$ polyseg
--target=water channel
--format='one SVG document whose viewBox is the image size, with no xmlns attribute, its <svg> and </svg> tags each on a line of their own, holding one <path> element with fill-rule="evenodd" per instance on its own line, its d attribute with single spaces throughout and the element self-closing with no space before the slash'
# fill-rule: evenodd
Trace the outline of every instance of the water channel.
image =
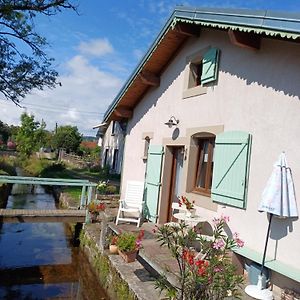
<svg viewBox="0 0 300 300">
<path fill-rule="evenodd" d="M 32 300 L 49 299 L 61 299 L 94 300 L 108 299 L 94 275 L 86 259 L 79 249 L 71 242 L 74 240 L 68 224 L 60 223 L 0 223 L 0 299 Z M 46 193 L 43 187 L 38 186 L 34 188 L 24 185 L 14 185 L 7 202 L 7 208 L 48 209 L 55 209 L 55 203 L 54 197 L 50 194 Z"/>
</svg>

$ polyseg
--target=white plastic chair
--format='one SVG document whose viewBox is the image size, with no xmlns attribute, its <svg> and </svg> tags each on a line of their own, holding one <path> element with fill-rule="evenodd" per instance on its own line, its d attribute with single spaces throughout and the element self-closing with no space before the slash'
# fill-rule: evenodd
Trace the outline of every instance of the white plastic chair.
<svg viewBox="0 0 300 300">
<path fill-rule="evenodd" d="M 132 222 L 137 223 L 137 227 L 139 227 L 141 222 L 144 202 L 143 200 L 144 188 L 144 182 L 136 181 L 128 181 L 126 187 L 125 198 L 120 200 L 118 214 L 117 213 L 116 225 L 118 225 L 119 221 Z M 131 215 L 124 216 L 124 213 L 128 213 Z"/>
</svg>

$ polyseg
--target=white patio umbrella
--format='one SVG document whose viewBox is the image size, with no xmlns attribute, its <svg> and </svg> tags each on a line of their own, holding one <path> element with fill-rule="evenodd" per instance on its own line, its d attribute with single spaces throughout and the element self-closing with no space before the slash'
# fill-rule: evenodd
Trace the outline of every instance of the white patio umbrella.
<svg viewBox="0 0 300 300">
<path fill-rule="evenodd" d="M 262 277 L 265 261 L 268 241 L 270 233 L 271 224 L 273 216 L 283 218 L 298 217 L 298 214 L 296 201 L 294 187 L 291 170 L 288 166 L 285 153 L 281 153 L 277 162 L 275 163 L 273 171 L 262 194 L 262 199 L 257 210 L 261 212 L 266 212 L 270 214 L 268 227 L 265 244 L 261 269 L 257 285 L 248 285 L 245 289 L 246 293 L 254 298 L 266 300 L 273 299 L 272 292 L 268 289 L 262 287 Z"/>
</svg>

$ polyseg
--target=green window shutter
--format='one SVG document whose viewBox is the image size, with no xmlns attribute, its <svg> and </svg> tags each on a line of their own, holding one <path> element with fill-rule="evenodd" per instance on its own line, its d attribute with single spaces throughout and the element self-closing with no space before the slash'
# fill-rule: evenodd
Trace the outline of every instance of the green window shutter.
<svg viewBox="0 0 300 300">
<path fill-rule="evenodd" d="M 246 208 L 246 202 L 248 179 L 251 144 L 251 136 L 249 133 L 237 131 L 233 131 L 231 132 L 225 132 L 216 136 L 214 155 L 214 164 L 213 173 L 212 190 L 211 192 L 213 201 L 240 208 Z"/>
<path fill-rule="evenodd" d="M 203 57 L 202 62 L 202 68 L 201 83 L 203 84 L 215 81 L 217 79 L 218 71 L 219 54 L 220 50 L 216 48 L 212 48 L 206 52 Z"/>
<path fill-rule="evenodd" d="M 158 208 L 158 202 L 160 193 L 161 179 L 161 174 L 162 158 L 164 153 L 163 146 L 157 145 L 150 145 L 148 150 L 148 154 L 146 172 L 146 180 L 144 197 L 145 205 L 144 216 L 152 222 L 156 222 L 157 218 Z"/>
</svg>

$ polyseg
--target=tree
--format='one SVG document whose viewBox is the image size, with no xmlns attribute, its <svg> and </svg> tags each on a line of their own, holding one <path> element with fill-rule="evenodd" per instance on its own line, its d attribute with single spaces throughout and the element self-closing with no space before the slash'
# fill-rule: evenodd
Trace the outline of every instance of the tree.
<svg viewBox="0 0 300 300">
<path fill-rule="evenodd" d="M 82 140 L 82 136 L 79 132 L 77 127 L 68 125 L 66 126 L 60 126 L 58 127 L 56 132 L 53 137 L 53 146 L 58 149 L 59 148 L 64 148 L 68 152 L 72 151 L 73 152 L 77 152 L 77 151 Z"/>
<path fill-rule="evenodd" d="M 17 148 L 21 155 L 21 156 L 28 157 L 33 153 L 31 152 L 38 150 L 45 142 L 46 134 L 44 133 L 46 125 L 45 122 L 40 123 L 35 121 L 33 115 L 29 115 L 24 112 L 21 116 L 21 125 L 16 136 Z"/>
<path fill-rule="evenodd" d="M 52 16 L 60 12 L 64 9 L 72 9 L 76 11 L 76 7 L 67 0 L 0 0 L 0 23 L 1 27 L 0 34 L 0 91 L 7 99 L 12 101 L 16 104 L 29 93 L 35 88 L 41 90 L 45 87 L 53 88 L 58 84 L 57 79 L 58 74 L 55 70 L 51 68 L 52 59 L 47 56 L 43 49 L 47 44 L 46 39 L 38 34 L 35 30 L 35 25 L 34 21 L 37 15 L 43 15 Z"/>
<path fill-rule="evenodd" d="M 0 122 L 0 141 L 1 141 L 5 144 L 6 144 L 10 135 L 11 135 L 9 126 L 1 121 Z"/>
</svg>

